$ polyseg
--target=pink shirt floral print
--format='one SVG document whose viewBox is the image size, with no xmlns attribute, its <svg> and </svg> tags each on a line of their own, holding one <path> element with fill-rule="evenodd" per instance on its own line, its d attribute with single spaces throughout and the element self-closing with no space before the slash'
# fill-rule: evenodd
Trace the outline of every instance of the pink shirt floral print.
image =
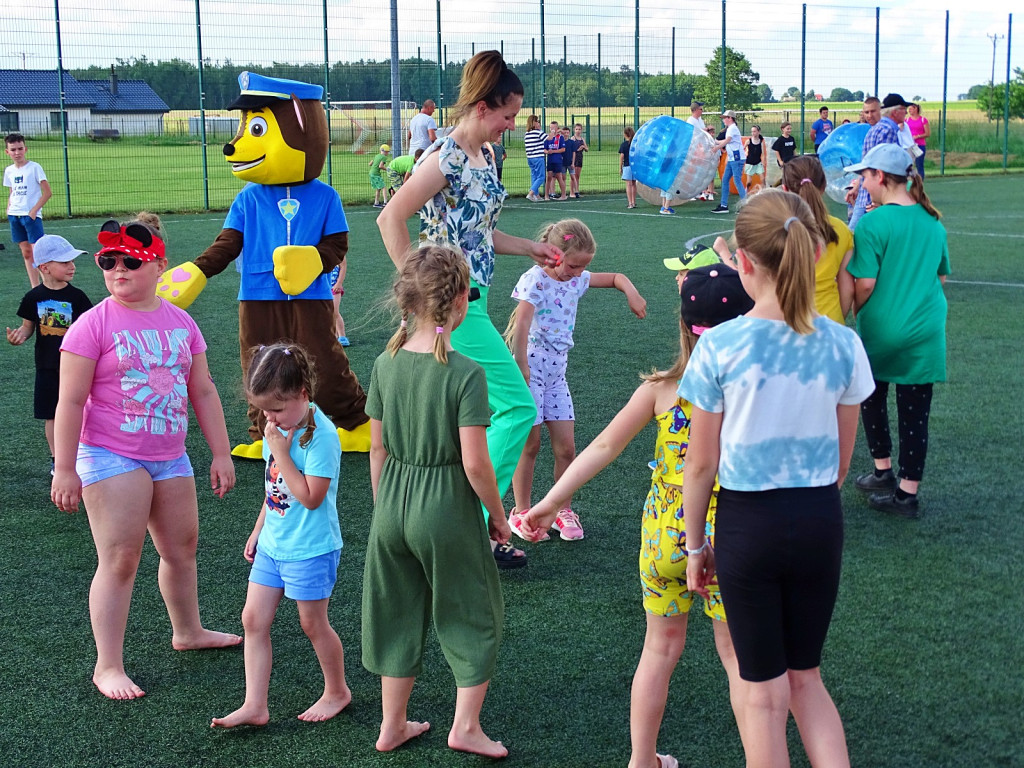
<svg viewBox="0 0 1024 768">
<path fill-rule="evenodd" d="M 92 388 L 84 409 L 81 441 L 86 444 L 105 448 L 120 455 L 140 460 L 163 461 L 178 458 L 184 453 L 188 421 L 188 383 L 193 356 L 205 352 L 206 344 L 200 331 L 188 313 L 162 300 L 159 309 L 149 312 L 129 310 L 108 297 L 73 324 L 64 338 L 61 350 L 97 361 Z"/>
</svg>

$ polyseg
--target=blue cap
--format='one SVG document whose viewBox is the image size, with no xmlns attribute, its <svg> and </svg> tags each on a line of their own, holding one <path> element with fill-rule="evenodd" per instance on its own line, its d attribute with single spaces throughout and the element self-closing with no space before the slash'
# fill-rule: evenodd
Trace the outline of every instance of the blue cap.
<svg viewBox="0 0 1024 768">
<path fill-rule="evenodd" d="M 293 95 L 300 100 L 322 100 L 324 91 L 322 86 L 279 78 L 274 78 L 243 71 L 238 78 L 241 94 L 226 108 L 233 109 L 267 106 L 278 100 L 290 100 Z"/>
</svg>

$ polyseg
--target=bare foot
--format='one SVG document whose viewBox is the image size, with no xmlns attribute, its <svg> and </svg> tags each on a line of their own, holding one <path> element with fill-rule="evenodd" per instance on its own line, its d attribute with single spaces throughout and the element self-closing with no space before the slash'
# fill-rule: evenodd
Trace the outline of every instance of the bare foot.
<svg viewBox="0 0 1024 768">
<path fill-rule="evenodd" d="M 491 740 L 478 726 L 475 730 L 458 734 L 453 729 L 448 735 L 448 746 L 452 749 L 497 759 L 503 758 L 508 755 L 508 751 L 500 741 Z"/>
<path fill-rule="evenodd" d="M 393 731 L 387 730 L 382 726 L 380 734 L 376 744 L 376 750 L 383 752 L 390 751 L 400 746 L 406 742 L 421 735 L 430 729 L 429 722 L 406 721 L 403 727 Z"/>
<path fill-rule="evenodd" d="M 251 706 L 244 704 L 239 709 L 222 718 L 213 718 L 211 722 L 211 728 L 230 728 L 243 725 L 258 726 L 266 725 L 269 720 L 269 710 L 265 707 Z"/>
<path fill-rule="evenodd" d="M 199 633 L 189 636 L 180 636 L 176 635 L 172 637 L 172 647 L 179 651 L 224 648 L 238 645 L 243 642 L 243 638 L 238 635 L 203 629 Z"/>
<path fill-rule="evenodd" d="M 326 694 L 304 712 L 297 717 L 301 720 L 308 722 L 320 722 L 328 720 L 342 711 L 352 700 L 351 690 L 346 687 L 343 695 L 330 697 Z"/>
<path fill-rule="evenodd" d="M 121 670 L 104 672 L 95 672 L 92 679 L 94 684 L 103 695 L 114 700 L 128 700 L 143 697 L 146 693 L 137 685 Z"/>
</svg>

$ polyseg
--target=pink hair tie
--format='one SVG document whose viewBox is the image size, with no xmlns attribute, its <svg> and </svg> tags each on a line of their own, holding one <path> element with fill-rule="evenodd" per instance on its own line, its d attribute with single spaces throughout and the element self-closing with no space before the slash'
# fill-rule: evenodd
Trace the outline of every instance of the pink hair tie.
<svg viewBox="0 0 1024 768">
<path fill-rule="evenodd" d="M 693 325 L 692 330 L 695 335 L 701 335 L 710 328 L 708 327 L 696 325 Z"/>
<path fill-rule="evenodd" d="M 807 178 L 803 178 L 802 180 L 801 178 L 800 184 L 801 186 L 805 184 L 812 183 L 813 183 L 811 179 Z"/>
<path fill-rule="evenodd" d="M 400 323 L 400 327 L 405 329 L 408 325 L 408 321 L 406 319 L 402 319 Z"/>
<path fill-rule="evenodd" d="M 436 334 L 440 334 L 444 333 L 445 329 L 443 326 L 436 326 L 435 328 Z"/>
<path fill-rule="evenodd" d="M 562 237 L 564 242 L 570 241 L 572 238 L 573 240 L 574 235 L 570 233 L 571 234 L 566 234 Z"/>
</svg>

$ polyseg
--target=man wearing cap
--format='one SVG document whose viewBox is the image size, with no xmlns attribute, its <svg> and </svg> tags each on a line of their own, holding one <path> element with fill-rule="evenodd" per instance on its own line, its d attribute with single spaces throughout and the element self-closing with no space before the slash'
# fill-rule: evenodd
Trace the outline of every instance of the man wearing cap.
<svg viewBox="0 0 1024 768">
<path fill-rule="evenodd" d="M 22 320 L 20 327 L 6 329 L 8 342 L 15 346 L 21 345 L 38 329 L 35 351 L 36 374 L 34 396 L 34 418 L 44 421 L 44 430 L 51 454 L 51 475 L 52 469 L 55 412 L 59 390 L 60 347 L 67 328 L 93 306 L 86 294 L 70 284 L 75 272 L 74 259 L 85 252 L 74 248 L 63 236 L 42 235 L 33 246 L 33 265 L 41 277 L 41 284 L 32 288 L 23 298 L 17 313 Z"/>
<path fill-rule="evenodd" d="M 707 127 L 702 118 L 704 102 L 693 100 L 690 106 L 691 115 L 686 122 L 693 126 L 695 131 L 707 132 Z M 696 199 L 710 201 L 714 201 L 714 180 L 713 177 L 707 189 L 700 193 Z"/>
<path fill-rule="evenodd" d="M 741 201 L 746 198 L 746 191 L 742 181 L 744 155 L 741 135 L 736 123 L 735 111 L 727 110 L 722 115 L 722 120 L 725 127 L 725 137 L 716 143 L 717 149 L 724 150 L 726 157 L 726 164 L 722 179 L 722 196 L 720 205 L 710 211 L 716 214 L 729 213 L 730 182 L 734 181 Z"/>
<path fill-rule="evenodd" d="M 245 378 L 253 348 L 288 338 L 303 346 L 314 360 L 318 373 L 317 403 L 338 428 L 343 450 L 368 451 L 369 425 L 364 409 L 365 395 L 336 336 L 330 332 L 336 322 L 329 273 L 344 260 L 348 246 L 348 225 L 338 192 L 319 180 L 328 148 L 327 122 L 322 103 L 323 87 L 245 72 L 239 76 L 241 94 L 228 108 L 243 110 L 238 134 L 222 149 L 235 177 L 248 183 L 235 197 L 218 238 L 193 263 L 166 270 L 158 286 L 158 294 L 184 309 L 198 294 L 208 278 L 221 272 L 240 257 L 239 338 L 242 373 Z M 236 446 L 233 455 L 262 460 L 261 438 L 267 421 L 263 411 L 250 404 L 248 413 L 253 444 Z"/>
<path fill-rule="evenodd" d="M 899 94 L 889 93 L 881 103 L 879 112 L 878 99 L 874 97 L 865 100 L 863 113 L 866 121 L 872 125 L 864 140 L 862 157 L 873 147 L 883 144 L 899 144 L 899 125 L 905 118 L 908 104 Z M 858 177 L 854 182 L 855 189 L 850 192 L 857 192 L 849 222 L 849 228 L 853 232 L 858 221 L 872 205 L 870 196 Z M 872 123 L 872 118 L 876 118 L 877 122 Z"/>
<path fill-rule="evenodd" d="M 427 150 L 437 139 L 437 123 L 432 117 L 435 110 L 435 102 L 428 98 L 423 104 L 420 112 L 410 120 L 408 132 L 409 154 L 415 154 L 417 149 Z"/>
</svg>

